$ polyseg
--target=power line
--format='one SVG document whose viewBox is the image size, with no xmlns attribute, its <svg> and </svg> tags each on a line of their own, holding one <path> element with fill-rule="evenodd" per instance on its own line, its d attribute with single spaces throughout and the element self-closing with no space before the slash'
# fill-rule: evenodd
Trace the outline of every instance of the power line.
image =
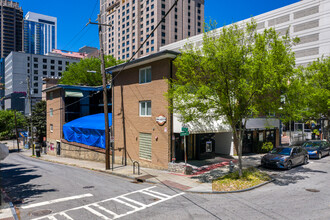
<svg viewBox="0 0 330 220">
<path fill-rule="evenodd" d="M 100 1 L 96 0 L 93 11 L 92 12 L 90 16 L 89 15 L 90 20 L 96 8 L 97 4 L 97 3 Z"/>
<path fill-rule="evenodd" d="M 177 2 L 180 0 L 176 0 L 175 2 L 167 12 L 162 18 L 156 26 L 152 31 L 147 37 L 144 41 L 140 46 L 137 51 L 133 53 L 133 54 L 128 61 L 124 64 L 122 68 L 115 77 L 112 78 L 113 81 L 124 69 L 132 60 L 134 57 L 140 50 L 148 40 L 151 36 L 153 36 L 154 33 L 161 24 L 161 23 L 166 20 L 165 19 L 168 15 L 173 9 L 177 4 Z"/>
<path fill-rule="evenodd" d="M 79 35 L 80 34 L 81 34 L 83 30 L 87 27 L 87 23 L 71 40 L 62 48 L 65 49 L 66 49 L 69 44 L 70 46 L 70 43 L 74 41 Z M 98 1 L 99 0 L 96 0 L 94 7 L 89 17 L 90 20 L 96 8 Z M 78 41 L 80 39 L 79 37 Z M 72 47 L 71 45 L 70 49 Z"/>
<path fill-rule="evenodd" d="M 177 4 L 179 0 L 176 0 L 175 2 L 167 12 L 162 18 L 156 26 L 144 41 L 140 46 L 138 49 L 130 58 L 124 65 L 122 68 L 115 77 L 112 78 L 113 81 L 124 69 L 132 60 L 136 54 L 140 51 L 143 46 L 153 34 L 164 20 Z M 77 101 L 65 106 L 66 107 L 70 106 L 79 102 L 84 99 L 91 97 L 95 94 L 99 93 L 101 91 L 97 91 L 97 92 L 92 93 L 88 96 L 81 98 L 78 100 Z M 53 110 L 53 112 L 56 111 L 63 109 L 64 108 L 60 108 Z M 87 24 L 83 29 L 89 24 L 88 22 Z M 109 87 L 108 89 L 110 89 Z M 49 113 L 48 111 L 47 113 Z"/>
</svg>

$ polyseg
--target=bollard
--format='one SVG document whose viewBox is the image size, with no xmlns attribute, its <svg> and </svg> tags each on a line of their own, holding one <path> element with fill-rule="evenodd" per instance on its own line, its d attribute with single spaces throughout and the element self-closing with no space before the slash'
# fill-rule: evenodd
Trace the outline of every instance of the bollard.
<svg viewBox="0 0 330 220">
<path fill-rule="evenodd" d="M 232 173 L 234 169 L 234 164 L 232 160 L 229 162 L 229 172 Z"/>
<path fill-rule="evenodd" d="M 138 161 L 134 161 L 133 164 L 133 174 L 135 174 L 135 167 L 137 163 L 138 172 L 138 175 L 140 175 L 140 165 Z"/>
</svg>

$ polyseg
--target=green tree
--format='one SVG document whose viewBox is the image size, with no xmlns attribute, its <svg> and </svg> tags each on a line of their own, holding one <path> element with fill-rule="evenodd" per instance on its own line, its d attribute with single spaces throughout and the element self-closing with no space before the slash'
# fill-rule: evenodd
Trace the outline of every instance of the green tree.
<svg viewBox="0 0 330 220">
<path fill-rule="evenodd" d="M 0 113 L 0 138 L 2 139 L 6 139 L 15 137 L 15 115 L 14 110 L 1 110 Z M 26 117 L 22 114 L 20 112 L 16 112 L 17 127 L 20 129 L 22 129 L 26 127 L 27 123 Z"/>
<path fill-rule="evenodd" d="M 37 139 L 37 140 L 40 144 L 43 140 L 43 137 L 46 137 L 46 101 L 39 101 L 33 106 L 32 115 L 32 124 L 36 129 L 35 135 Z"/>
<path fill-rule="evenodd" d="M 102 84 L 102 79 L 100 67 L 101 66 L 101 62 L 99 58 L 92 57 L 90 58 L 81 59 L 80 62 L 71 64 L 68 68 L 63 74 L 60 81 L 61 84 L 73 85 L 96 86 L 101 86 Z M 118 61 L 110 55 L 106 55 L 105 58 L 105 68 L 109 67 L 122 63 L 121 61 Z M 106 76 L 110 77 L 109 75 Z"/>
<path fill-rule="evenodd" d="M 330 57 L 324 57 L 315 61 L 311 64 L 305 69 L 305 85 L 304 89 L 306 90 L 305 100 L 306 104 L 305 113 L 306 118 L 313 118 L 318 119 L 322 117 L 330 121 Z"/>
<path fill-rule="evenodd" d="M 174 61 L 177 68 L 176 78 L 169 80 L 170 88 L 168 95 L 171 105 L 171 109 L 182 116 L 182 122 L 189 122 L 202 119 L 206 121 L 224 119 L 230 126 L 233 132 L 234 143 L 239 159 L 239 174 L 242 175 L 242 142 L 247 120 L 252 114 L 256 116 L 279 110 L 281 102 L 281 93 L 286 90 L 290 78 L 293 74 L 295 66 L 295 58 L 291 48 L 296 39 L 291 39 L 287 34 L 280 38 L 274 29 L 267 29 L 262 32 L 257 33 L 257 24 L 253 21 L 241 27 L 235 24 L 223 28 L 219 31 L 216 30 L 205 32 L 201 48 L 197 48 L 187 45 L 185 51 Z"/>
</svg>

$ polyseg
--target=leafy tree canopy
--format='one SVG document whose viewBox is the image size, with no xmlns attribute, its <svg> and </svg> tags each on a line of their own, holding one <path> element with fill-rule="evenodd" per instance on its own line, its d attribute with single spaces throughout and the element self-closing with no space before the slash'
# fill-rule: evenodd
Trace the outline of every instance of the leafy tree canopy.
<svg viewBox="0 0 330 220">
<path fill-rule="evenodd" d="M 36 129 L 36 131 L 35 136 L 36 136 L 39 143 L 41 143 L 43 139 L 43 137 L 46 137 L 46 101 L 40 101 L 35 104 L 32 111 L 32 124 Z"/>
<path fill-rule="evenodd" d="M 63 74 L 60 81 L 61 84 L 74 85 L 97 86 L 101 86 L 102 84 L 101 67 L 101 62 L 99 58 L 92 57 L 90 58 L 81 59 L 79 63 L 70 64 L 68 68 Z M 109 67 L 122 63 L 122 61 L 118 61 L 110 55 L 105 55 L 105 68 Z M 106 76 L 110 77 L 108 74 Z"/>
<path fill-rule="evenodd" d="M 235 147 L 239 157 L 239 166 L 241 171 L 242 142 L 246 119 L 252 115 L 258 115 L 277 111 L 281 104 L 281 94 L 287 90 L 289 78 L 293 76 L 295 65 L 295 57 L 290 47 L 299 39 L 291 39 L 287 34 L 280 38 L 275 29 L 266 29 L 262 32 L 257 32 L 257 22 L 253 21 L 242 27 L 234 24 L 223 28 L 219 31 L 215 30 L 204 33 L 202 48 L 197 48 L 187 45 L 185 51 L 174 61 L 177 68 L 176 79 L 170 80 L 170 89 L 168 96 L 173 102 L 171 109 L 182 116 L 183 122 L 189 122 L 203 118 L 207 120 L 217 120 L 224 117 L 233 130 Z"/>
<path fill-rule="evenodd" d="M 1 110 L 0 113 L 0 138 L 2 139 L 11 138 L 15 136 L 15 115 L 14 110 Z M 26 127 L 27 123 L 27 121 L 25 117 L 22 113 L 18 112 L 16 112 L 17 127 L 22 129 Z"/>
<path fill-rule="evenodd" d="M 315 61 L 305 69 L 305 80 L 306 84 L 304 88 L 306 91 L 306 116 L 310 118 L 311 117 L 317 119 L 321 117 L 324 117 L 330 120 L 330 57 L 325 57 L 327 58 L 322 58 Z"/>
</svg>

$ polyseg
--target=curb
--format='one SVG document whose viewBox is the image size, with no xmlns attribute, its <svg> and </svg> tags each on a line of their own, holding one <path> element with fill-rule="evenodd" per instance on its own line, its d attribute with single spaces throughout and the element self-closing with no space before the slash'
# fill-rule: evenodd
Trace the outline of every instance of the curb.
<svg viewBox="0 0 330 220">
<path fill-rule="evenodd" d="M 11 210 L 12 213 L 15 220 L 19 220 L 18 216 L 16 212 L 16 210 L 12 202 L 9 202 L 9 203 Z"/>
<path fill-rule="evenodd" d="M 205 194 L 223 194 L 236 193 L 240 193 L 253 190 L 254 189 L 258 188 L 274 181 L 276 180 L 274 178 L 268 181 L 252 187 L 246 189 L 234 191 L 210 191 L 212 192 L 208 191 L 184 191 L 188 193 Z"/>
<path fill-rule="evenodd" d="M 19 220 L 16 210 L 16 209 L 12 202 L 8 202 L 12 215 L 12 216 L 14 219 L 15 220 Z M 0 188 L 0 193 L 2 193 L 7 200 L 11 200 L 10 199 L 6 192 L 5 192 L 3 188 Z"/>
<path fill-rule="evenodd" d="M 116 176 L 133 180 L 135 180 L 139 177 L 133 177 L 128 175 L 117 173 L 110 171 L 101 170 L 97 169 L 90 168 L 76 165 L 77 164 L 73 164 L 62 162 L 56 161 L 45 159 L 44 159 L 41 157 L 34 157 L 28 156 L 23 154 L 23 156 L 48 162 L 60 164 L 69 166 L 81 168 L 86 169 L 91 171 L 95 171 L 99 172 Z M 154 184 L 159 184 L 159 182 L 149 180 L 145 180 L 144 182 Z"/>
</svg>

